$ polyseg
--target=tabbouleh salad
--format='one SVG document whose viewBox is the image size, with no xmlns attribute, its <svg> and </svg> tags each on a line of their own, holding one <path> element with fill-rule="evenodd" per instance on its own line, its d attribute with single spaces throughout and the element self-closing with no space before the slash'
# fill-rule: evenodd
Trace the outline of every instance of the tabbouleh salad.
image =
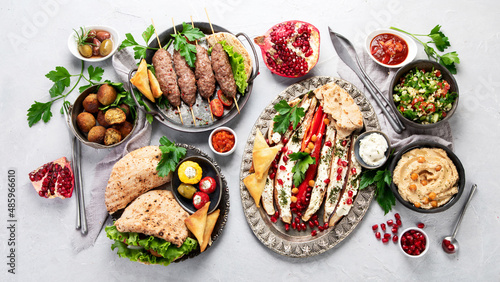
<svg viewBox="0 0 500 282">
<path fill-rule="evenodd" d="M 448 82 L 444 80 L 440 71 L 436 70 L 429 72 L 417 68 L 409 71 L 403 78 L 402 76 L 400 83 L 395 86 L 393 96 L 396 107 L 402 115 L 412 121 L 423 124 L 428 124 L 435 123 L 443 119 L 452 108 L 454 102 L 458 96 L 456 92 L 449 93 L 450 86 Z"/>
</svg>

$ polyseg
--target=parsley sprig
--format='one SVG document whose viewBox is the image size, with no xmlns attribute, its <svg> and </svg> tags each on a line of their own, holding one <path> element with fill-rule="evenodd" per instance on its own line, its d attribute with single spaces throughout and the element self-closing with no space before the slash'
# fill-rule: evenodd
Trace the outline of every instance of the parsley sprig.
<svg viewBox="0 0 500 282">
<path fill-rule="evenodd" d="M 282 134 L 286 132 L 289 126 L 291 122 L 294 130 L 297 126 L 301 119 L 305 114 L 304 109 L 298 106 L 298 104 L 292 107 L 284 100 L 282 100 L 273 107 L 278 113 L 273 119 L 274 123 L 273 127 L 273 131 Z"/>
<path fill-rule="evenodd" d="M 53 86 L 49 89 L 51 100 L 44 103 L 35 101 L 28 110 L 27 117 L 29 128 L 41 120 L 46 123 L 51 119 L 52 115 L 51 108 L 53 103 L 61 99 L 63 100 L 63 105 L 60 110 L 62 115 L 64 112 L 64 104 L 70 104 L 70 102 L 66 101 L 66 97 L 77 87 L 82 78 L 90 84 L 79 87 L 79 92 L 83 91 L 87 88 L 100 82 L 104 72 L 103 68 L 90 66 L 87 69 L 88 78 L 84 73 L 84 61 L 81 61 L 81 70 L 79 74 L 73 75 L 65 68 L 61 66 L 57 66 L 56 68 L 45 75 L 49 79 L 54 82 Z M 70 87 L 71 83 L 71 78 L 78 77 L 77 81 L 68 92 L 64 93 L 67 87 Z"/>
<path fill-rule="evenodd" d="M 121 45 L 119 46 L 118 50 L 121 50 L 127 47 L 133 47 L 134 53 L 134 58 L 137 59 L 145 58 L 147 50 L 156 50 L 160 49 L 147 46 L 141 45 L 136 41 L 131 33 L 126 33 L 126 39 L 122 41 Z M 146 44 L 147 45 L 155 31 L 154 25 L 149 25 L 146 29 L 142 34 L 142 37 Z M 163 48 L 166 49 L 168 48 L 172 41 L 171 39 Z"/>
<path fill-rule="evenodd" d="M 180 160 L 184 157 L 186 153 L 186 149 L 182 147 L 178 147 L 166 137 L 164 136 L 160 138 L 160 145 L 159 147 L 162 153 L 161 159 L 156 168 L 160 177 L 165 177 L 171 172 L 175 171 L 175 169 Z"/>
<path fill-rule="evenodd" d="M 395 27 L 390 28 L 407 34 L 411 36 L 420 43 L 424 46 L 424 50 L 429 58 L 433 58 L 448 69 L 452 74 L 457 74 L 456 64 L 460 64 L 460 60 L 458 57 L 458 53 L 455 51 L 447 53 L 441 55 L 437 53 L 435 49 L 428 45 L 431 43 L 434 44 L 437 49 L 441 52 L 450 47 L 450 43 L 448 38 L 444 34 L 441 30 L 441 25 L 436 25 L 429 34 L 413 34 Z M 422 41 L 417 37 L 429 37 L 431 40 L 427 42 Z"/>
<path fill-rule="evenodd" d="M 385 215 L 386 214 L 393 209 L 392 208 L 395 204 L 395 197 L 390 188 L 392 180 L 391 173 L 387 167 L 390 162 L 390 158 L 392 157 L 392 151 L 391 155 L 384 166 L 376 170 L 364 170 L 361 176 L 359 189 L 361 190 L 373 184 L 376 184 L 375 196 L 378 203 L 383 210 Z"/>
<path fill-rule="evenodd" d="M 186 24 L 184 21 L 182 24 L 183 28 L 181 32 L 177 32 L 176 34 L 170 34 L 174 40 L 174 46 L 175 50 L 179 51 L 182 57 L 184 57 L 187 63 L 191 67 L 195 67 L 196 53 L 196 46 L 188 42 L 188 40 L 193 42 L 201 38 L 205 37 L 204 33 L 197 28 L 192 27 L 192 25 Z"/>
<path fill-rule="evenodd" d="M 293 177 L 293 182 L 295 186 L 296 187 L 297 187 L 304 181 L 305 177 L 305 175 L 310 165 L 315 164 L 316 162 L 314 158 L 309 154 L 305 152 L 297 152 L 289 155 L 290 160 L 295 161 L 297 161 L 295 165 L 292 169 Z"/>
</svg>

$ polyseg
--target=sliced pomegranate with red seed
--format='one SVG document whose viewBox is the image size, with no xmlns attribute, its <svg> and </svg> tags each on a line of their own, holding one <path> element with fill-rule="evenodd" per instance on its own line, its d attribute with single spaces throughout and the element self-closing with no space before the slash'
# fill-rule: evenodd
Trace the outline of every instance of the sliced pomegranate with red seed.
<svg viewBox="0 0 500 282">
<path fill-rule="evenodd" d="M 74 177 L 70 162 L 64 157 L 63 157 L 52 162 L 47 163 L 31 172 L 29 174 L 30 181 L 40 197 L 51 198 L 59 197 L 63 199 L 71 197 L 74 187 Z"/>
</svg>

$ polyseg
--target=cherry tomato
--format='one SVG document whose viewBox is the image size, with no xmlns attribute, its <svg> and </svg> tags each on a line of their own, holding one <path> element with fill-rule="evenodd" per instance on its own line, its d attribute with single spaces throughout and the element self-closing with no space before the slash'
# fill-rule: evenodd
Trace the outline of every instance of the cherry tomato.
<svg viewBox="0 0 500 282">
<path fill-rule="evenodd" d="M 439 77 L 441 76 L 441 73 L 438 69 L 436 72 L 436 76 Z"/>
<path fill-rule="evenodd" d="M 411 104 L 412 106 L 413 107 L 416 103 L 424 101 L 424 98 L 422 96 L 418 96 L 413 99 Z"/>
<path fill-rule="evenodd" d="M 193 197 L 193 204 L 196 209 L 201 209 L 206 203 L 210 201 L 209 195 L 204 192 L 196 192 Z"/>
<path fill-rule="evenodd" d="M 223 94 L 222 90 L 218 90 L 217 93 L 219 99 L 223 105 L 228 107 L 232 106 L 233 102 L 234 101 L 230 99 Z"/>
<path fill-rule="evenodd" d="M 212 193 L 215 191 L 216 187 L 216 182 L 212 177 L 208 176 L 206 176 L 200 181 L 199 186 L 199 190 L 208 194 Z"/>
<path fill-rule="evenodd" d="M 435 106 L 435 104 L 434 103 L 430 103 L 425 107 L 425 111 L 429 113 L 434 113 L 436 109 Z"/>
<path fill-rule="evenodd" d="M 223 105 L 221 101 L 222 100 L 217 99 L 213 99 L 210 103 L 210 105 L 212 112 L 216 117 L 220 117 L 222 116 L 224 112 Z"/>
</svg>

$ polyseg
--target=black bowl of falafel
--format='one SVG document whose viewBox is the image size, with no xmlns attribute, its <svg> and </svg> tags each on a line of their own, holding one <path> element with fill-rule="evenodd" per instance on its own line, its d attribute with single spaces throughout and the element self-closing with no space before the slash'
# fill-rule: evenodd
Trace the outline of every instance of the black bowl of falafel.
<svg viewBox="0 0 500 282">
<path fill-rule="evenodd" d="M 137 121 L 137 113 L 134 105 L 127 104 L 127 94 L 121 85 L 122 84 L 107 83 L 92 86 L 84 90 L 75 101 L 70 110 L 70 126 L 75 136 L 83 143 L 91 147 L 99 149 L 115 147 L 126 141 L 132 134 L 136 127 Z"/>
</svg>

